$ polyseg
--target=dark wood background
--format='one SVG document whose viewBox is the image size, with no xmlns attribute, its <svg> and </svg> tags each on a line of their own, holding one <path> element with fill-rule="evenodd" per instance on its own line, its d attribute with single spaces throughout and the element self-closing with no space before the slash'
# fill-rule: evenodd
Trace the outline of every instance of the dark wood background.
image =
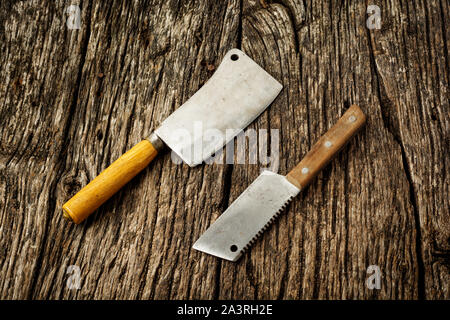
<svg viewBox="0 0 450 320">
<path fill-rule="evenodd" d="M 336 1 L 288 0 L 218 1 L 0 1 L 0 299 L 170 299 L 174 298 L 313 299 L 450 299 L 449 122 L 449 56 L 448 52 L 449 0 Z M 199 88 L 212 74 L 227 50 L 239 47 L 285 85 L 281 95 L 249 128 L 280 130 L 280 174 L 286 174 L 352 103 L 358 104 L 368 116 L 367 125 L 308 189 L 300 194 L 276 223 L 238 263 L 225 262 L 191 249 L 193 242 L 258 175 L 262 165 L 203 165 L 195 168 L 171 163 L 170 152 L 159 158 L 84 223 L 77 226 L 63 220 L 61 205 L 98 173 L 155 128 Z M 370 31 L 366 26 L 368 4 L 378 4 L 382 14 L 382 29 Z M 368 265 L 378 265 L 382 271 L 381 290 L 369 290 L 366 285 Z M 81 30 L 68 30 L 66 7 L 78 3 L 81 9 Z M 73 291 L 66 286 L 68 265 L 81 267 L 81 288 Z"/>
</svg>

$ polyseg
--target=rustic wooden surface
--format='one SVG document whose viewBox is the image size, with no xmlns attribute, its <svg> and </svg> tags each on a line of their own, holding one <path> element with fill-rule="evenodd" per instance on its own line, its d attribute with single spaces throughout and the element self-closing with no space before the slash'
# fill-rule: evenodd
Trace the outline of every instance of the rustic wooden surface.
<svg viewBox="0 0 450 320">
<path fill-rule="evenodd" d="M 1 299 L 70 299 L 275 298 L 286 299 L 450 299 L 449 129 L 448 75 L 449 1 L 372 1 L 382 9 L 382 29 L 366 29 L 367 1 L 267 1 L 172 1 L 80 1 L 82 29 L 70 31 L 66 25 L 68 1 L 0 1 L 0 295 Z M 63 220 L 61 206 L 72 195 L 160 123 L 211 76 L 226 51 L 235 46 L 244 51 L 284 84 L 284 90 L 272 105 L 250 128 L 280 130 L 279 173 L 286 174 L 352 103 L 358 104 L 368 116 L 367 126 L 293 203 L 277 222 L 238 263 L 224 262 L 191 249 L 193 242 L 258 175 L 263 165 L 205 165 L 194 168 L 172 163 L 169 152 L 158 159 L 79 227 Z M 383 275 L 380 290 L 369 290 L 365 285 L 368 265 L 379 265 Z M 81 287 L 78 291 L 66 287 L 68 265 L 81 267 Z"/>
</svg>

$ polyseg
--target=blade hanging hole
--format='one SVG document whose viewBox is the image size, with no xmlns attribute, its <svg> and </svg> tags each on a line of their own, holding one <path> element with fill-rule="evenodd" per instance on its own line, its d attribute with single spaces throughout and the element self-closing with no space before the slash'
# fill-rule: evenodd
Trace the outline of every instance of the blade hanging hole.
<svg viewBox="0 0 450 320">
<path fill-rule="evenodd" d="M 237 247 L 236 245 L 231 245 L 230 249 L 232 252 L 236 252 L 238 248 Z"/>
<path fill-rule="evenodd" d="M 231 58 L 232 61 L 237 61 L 239 58 L 240 57 L 236 54 L 232 54 L 230 58 Z"/>
</svg>

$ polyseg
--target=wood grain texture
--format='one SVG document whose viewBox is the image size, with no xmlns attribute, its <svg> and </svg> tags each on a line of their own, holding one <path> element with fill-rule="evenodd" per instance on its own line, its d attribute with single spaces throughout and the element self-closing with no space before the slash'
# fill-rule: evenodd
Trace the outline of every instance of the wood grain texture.
<svg viewBox="0 0 450 320">
<path fill-rule="evenodd" d="M 449 8 L 448 1 L 374 1 L 382 10 L 382 30 L 366 29 L 367 3 L 359 1 L 230 0 L 226 1 L 80 1 L 82 29 L 67 29 L 66 1 L 1 1 L 0 31 L 0 299 L 164 299 L 181 298 L 260 299 L 449 299 L 450 210 L 448 200 L 449 172 L 448 32 Z M 238 263 L 224 262 L 191 249 L 193 242 L 259 174 L 264 165 L 245 164 L 189 166 L 172 163 L 170 152 L 160 156 L 80 226 L 66 223 L 61 214 L 61 205 L 128 149 L 140 141 L 195 92 L 212 74 L 226 52 L 238 46 L 285 86 L 278 99 L 248 128 L 257 129 L 279 129 L 279 160 L 268 165 L 285 175 L 352 104 L 358 104 L 367 116 L 366 126 L 295 200 L 277 222 Z M 379 265 L 383 275 L 380 290 L 369 290 L 366 285 L 368 265 Z M 77 291 L 67 287 L 68 265 L 80 266 L 82 287 Z"/>
</svg>

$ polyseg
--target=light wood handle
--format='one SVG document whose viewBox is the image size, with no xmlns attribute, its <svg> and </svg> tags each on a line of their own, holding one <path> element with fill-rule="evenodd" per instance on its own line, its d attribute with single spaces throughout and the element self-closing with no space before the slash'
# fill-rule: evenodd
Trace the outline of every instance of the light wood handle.
<svg viewBox="0 0 450 320">
<path fill-rule="evenodd" d="M 63 213 L 65 218 L 72 221 L 77 224 L 81 222 L 85 219 L 121 188 L 141 171 L 154 159 L 158 152 L 149 140 L 142 140 L 113 163 L 63 205 Z"/>
<path fill-rule="evenodd" d="M 306 187 L 312 180 L 332 159 L 341 149 L 365 123 L 366 117 L 360 108 L 353 104 L 331 129 L 326 134 L 322 136 L 307 154 L 297 166 L 288 173 L 287 178 L 289 181 L 301 189 Z"/>
</svg>

